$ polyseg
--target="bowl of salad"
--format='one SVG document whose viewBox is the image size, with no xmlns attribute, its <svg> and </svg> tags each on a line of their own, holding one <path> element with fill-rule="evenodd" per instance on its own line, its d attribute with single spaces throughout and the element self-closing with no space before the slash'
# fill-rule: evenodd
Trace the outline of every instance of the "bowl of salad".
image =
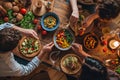
<svg viewBox="0 0 120 80">
<path fill-rule="evenodd" d="M 41 19 L 41 25 L 44 30 L 48 31 L 52 31 L 56 30 L 59 26 L 60 22 L 59 17 L 57 16 L 58 15 L 52 12 L 47 12 L 49 13 L 44 14 Z"/>
<path fill-rule="evenodd" d="M 73 42 L 74 44 L 75 38 L 72 32 L 68 29 L 61 29 L 59 30 L 55 33 L 53 37 L 53 41 L 57 49 L 58 48 L 59 50 L 66 51 L 64 50 L 68 50 L 72 47 L 71 46 Z"/>
<path fill-rule="evenodd" d="M 67 74 L 74 74 L 78 73 L 81 69 L 82 65 L 82 61 L 79 56 L 76 55 L 72 53 L 71 53 L 69 54 L 68 54 L 62 57 L 60 64 L 60 66 L 63 72 Z"/>
<path fill-rule="evenodd" d="M 39 40 L 29 37 L 23 37 L 20 42 L 19 45 L 19 49 L 20 53 L 26 57 L 33 57 L 37 55 L 40 51 L 41 49 L 41 45 Z"/>
</svg>

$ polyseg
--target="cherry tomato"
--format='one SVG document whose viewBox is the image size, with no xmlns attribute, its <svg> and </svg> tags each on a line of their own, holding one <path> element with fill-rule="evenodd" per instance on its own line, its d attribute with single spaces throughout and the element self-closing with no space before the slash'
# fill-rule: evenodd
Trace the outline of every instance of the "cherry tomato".
<svg viewBox="0 0 120 80">
<path fill-rule="evenodd" d="M 107 52 L 107 48 L 103 48 L 103 52 Z"/>
<path fill-rule="evenodd" d="M 40 21 L 38 19 L 34 19 L 33 22 L 35 24 L 36 24 Z"/>
<path fill-rule="evenodd" d="M 80 31 L 79 29 L 79 34 L 81 37 L 84 33 L 84 30 L 82 29 Z"/>
<path fill-rule="evenodd" d="M 38 25 L 37 28 L 38 31 L 42 30 L 42 29 L 41 25 Z"/>
<path fill-rule="evenodd" d="M 116 62 L 115 61 L 111 61 L 112 64 L 116 64 Z"/>
<path fill-rule="evenodd" d="M 115 50 L 111 50 L 112 53 L 115 53 Z"/>
<path fill-rule="evenodd" d="M 47 35 L 47 31 L 43 30 L 42 33 L 42 35 Z"/>
<path fill-rule="evenodd" d="M 20 11 L 21 14 L 26 14 L 27 10 L 24 8 L 23 7 Z"/>
<path fill-rule="evenodd" d="M 103 45 L 107 45 L 107 41 L 105 40 L 103 40 L 102 43 Z"/>
<path fill-rule="evenodd" d="M 7 22 L 9 21 L 9 18 L 8 17 L 4 17 L 4 21 Z"/>
</svg>

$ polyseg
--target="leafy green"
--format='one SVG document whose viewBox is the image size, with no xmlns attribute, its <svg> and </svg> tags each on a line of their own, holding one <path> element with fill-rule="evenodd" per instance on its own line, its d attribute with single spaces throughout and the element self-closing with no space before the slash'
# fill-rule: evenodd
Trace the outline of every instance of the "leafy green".
<svg viewBox="0 0 120 80">
<path fill-rule="evenodd" d="M 0 20 L 0 24 L 3 24 L 5 22 L 2 20 Z"/>
<path fill-rule="evenodd" d="M 13 10 L 9 9 L 8 11 L 7 9 L 8 19 L 9 17 L 9 22 L 11 22 L 11 20 L 12 20 L 14 16 L 13 15 Z"/>
<path fill-rule="evenodd" d="M 19 25 L 23 28 L 30 29 L 32 29 L 36 26 L 32 23 L 34 19 L 34 17 L 35 17 L 31 11 L 29 11 L 20 22 L 16 23 Z"/>
<path fill-rule="evenodd" d="M 120 74 L 120 65 L 115 71 L 119 74 Z"/>
<path fill-rule="evenodd" d="M 65 30 L 65 33 L 67 42 L 72 43 L 73 40 L 72 36 L 69 31 Z"/>
</svg>

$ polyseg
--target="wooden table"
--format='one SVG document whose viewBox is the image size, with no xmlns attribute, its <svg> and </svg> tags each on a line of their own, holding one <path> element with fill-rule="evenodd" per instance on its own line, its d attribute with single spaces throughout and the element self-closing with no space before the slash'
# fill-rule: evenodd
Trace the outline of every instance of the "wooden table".
<svg viewBox="0 0 120 80">
<path fill-rule="evenodd" d="M 60 28 L 64 26 L 63 25 L 67 23 L 69 19 L 69 17 L 71 13 L 70 14 L 71 10 L 70 12 L 70 5 L 68 3 L 67 4 L 65 0 L 56 0 L 54 1 L 54 5 L 52 11 L 52 12 L 56 13 L 59 17 L 60 21 L 60 27 L 59 25 Z M 42 46 L 48 43 L 53 41 L 53 36 L 55 32 L 55 31 L 51 32 L 47 32 L 49 33 L 45 36 L 42 36 L 40 32 L 38 32 L 38 34 L 40 41 L 42 45 Z M 14 50 L 15 54 L 16 55 L 21 58 L 29 61 L 33 58 L 28 58 L 24 56 L 21 54 L 20 53 L 18 49 L 18 47 Z M 49 54 L 51 53 L 45 53 L 44 57 L 43 58 L 43 62 L 48 64 L 53 65 L 50 61 L 49 58 Z M 54 50 L 59 50 L 54 47 L 53 51 Z M 66 52 L 60 52 L 63 54 L 66 54 Z M 68 50 L 67 52 L 69 52 Z M 64 55 L 60 55 L 62 56 Z"/>
<path fill-rule="evenodd" d="M 54 12 L 59 16 L 60 20 L 60 27 L 64 27 L 63 24 L 66 24 L 68 21 L 71 13 L 70 9 L 70 5 L 68 4 L 63 0 L 55 0 L 54 5 L 54 7 L 53 12 Z M 116 53 L 115 52 L 113 53 L 109 48 L 107 52 L 103 52 L 103 48 L 106 47 L 107 49 L 107 45 L 104 46 L 102 45 L 100 43 L 96 49 L 92 51 L 88 51 L 84 49 L 84 50 L 90 54 L 91 55 L 96 56 L 103 60 L 103 62 L 106 60 L 111 58 L 112 59 L 116 59 L 117 57 Z M 43 45 L 44 45 L 52 41 L 53 41 L 53 35 L 55 32 L 55 31 L 53 32 L 48 32 L 50 33 L 46 35 L 48 36 L 42 36 L 41 33 L 38 33 L 40 40 L 42 44 Z M 43 58 L 43 62 L 48 64 L 53 65 L 49 59 L 49 54 L 51 53 L 45 53 L 44 57 Z M 16 52 L 15 50 L 16 54 L 14 54 L 22 58 L 30 61 L 32 58 L 27 58 L 20 54 L 18 49 L 16 47 Z M 61 51 L 60 58 L 61 59 L 65 54 L 74 53 L 71 49 L 67 51 Z M 114 70 L 116 68 L 112 66 L 109 66 L 107 67 Z M 59 67 L 59 65 L 60 59 L 56 64 L 57 67 Z M 77 36 L 76 38 L 76 42 L 79 42 L 79 40 Z M 55 50 L 59 50 L 54 47 L 53 51 Z M 109 38 L 111 37 L 109 36 L 105 36 Z"/>
</svg>

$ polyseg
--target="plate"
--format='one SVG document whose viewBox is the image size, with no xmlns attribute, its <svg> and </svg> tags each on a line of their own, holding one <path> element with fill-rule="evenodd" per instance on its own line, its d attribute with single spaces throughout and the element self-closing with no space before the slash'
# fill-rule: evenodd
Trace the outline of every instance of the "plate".
<svg viewBox="0 0 120 80">
<path fill-rule="evenodd" d="M 98 45 L 98 41 L 99 43 L 97 36 L 94 34 L 91 33 L 87 34 L 84 38 L 83 43 L 84 47 L 88 50 L 94 50 Z"/>
<path fill-rule="evenodd" d="M 40 41 L 30 37 L 23 37 L 20 42 L 19 45 L 19 49 L 20 53 L 26 57 L 33 57 L 37 55 L 40 51 L 41 50 L 41 46 Z"/>
<path fill-rule="evenodd" d="M 67 74 L 75 74 L 79 72 L 82 66 L 81 60 L 80 57 L 74 54 L 68 54 L 66 55 L 61 59 L 60 66 L 63 72 Z"/>
<path fill-rule="evenodd" d="M 59 17 L 57 16 L 58 15 L 52 12 L 47 12 L 49 13 L 44 14 L 41 19 L 41 25 L 44 30 L 48 31 L 52 31 L 56 30 L 59 26 L 60 22 Z"/>
<path fill-rule="evenodd" d="M 61 29 L 59 30 L 55 33 L 53 37 L 53 41 L 57 49 L 58 48 L 59 50 L 66 51 L 64 50 L 69 50 L 71 48 L 71 44 L 75 41 L 75 38 L 73 34 L 70 30 L 66 29 Z"/>
</svg>

